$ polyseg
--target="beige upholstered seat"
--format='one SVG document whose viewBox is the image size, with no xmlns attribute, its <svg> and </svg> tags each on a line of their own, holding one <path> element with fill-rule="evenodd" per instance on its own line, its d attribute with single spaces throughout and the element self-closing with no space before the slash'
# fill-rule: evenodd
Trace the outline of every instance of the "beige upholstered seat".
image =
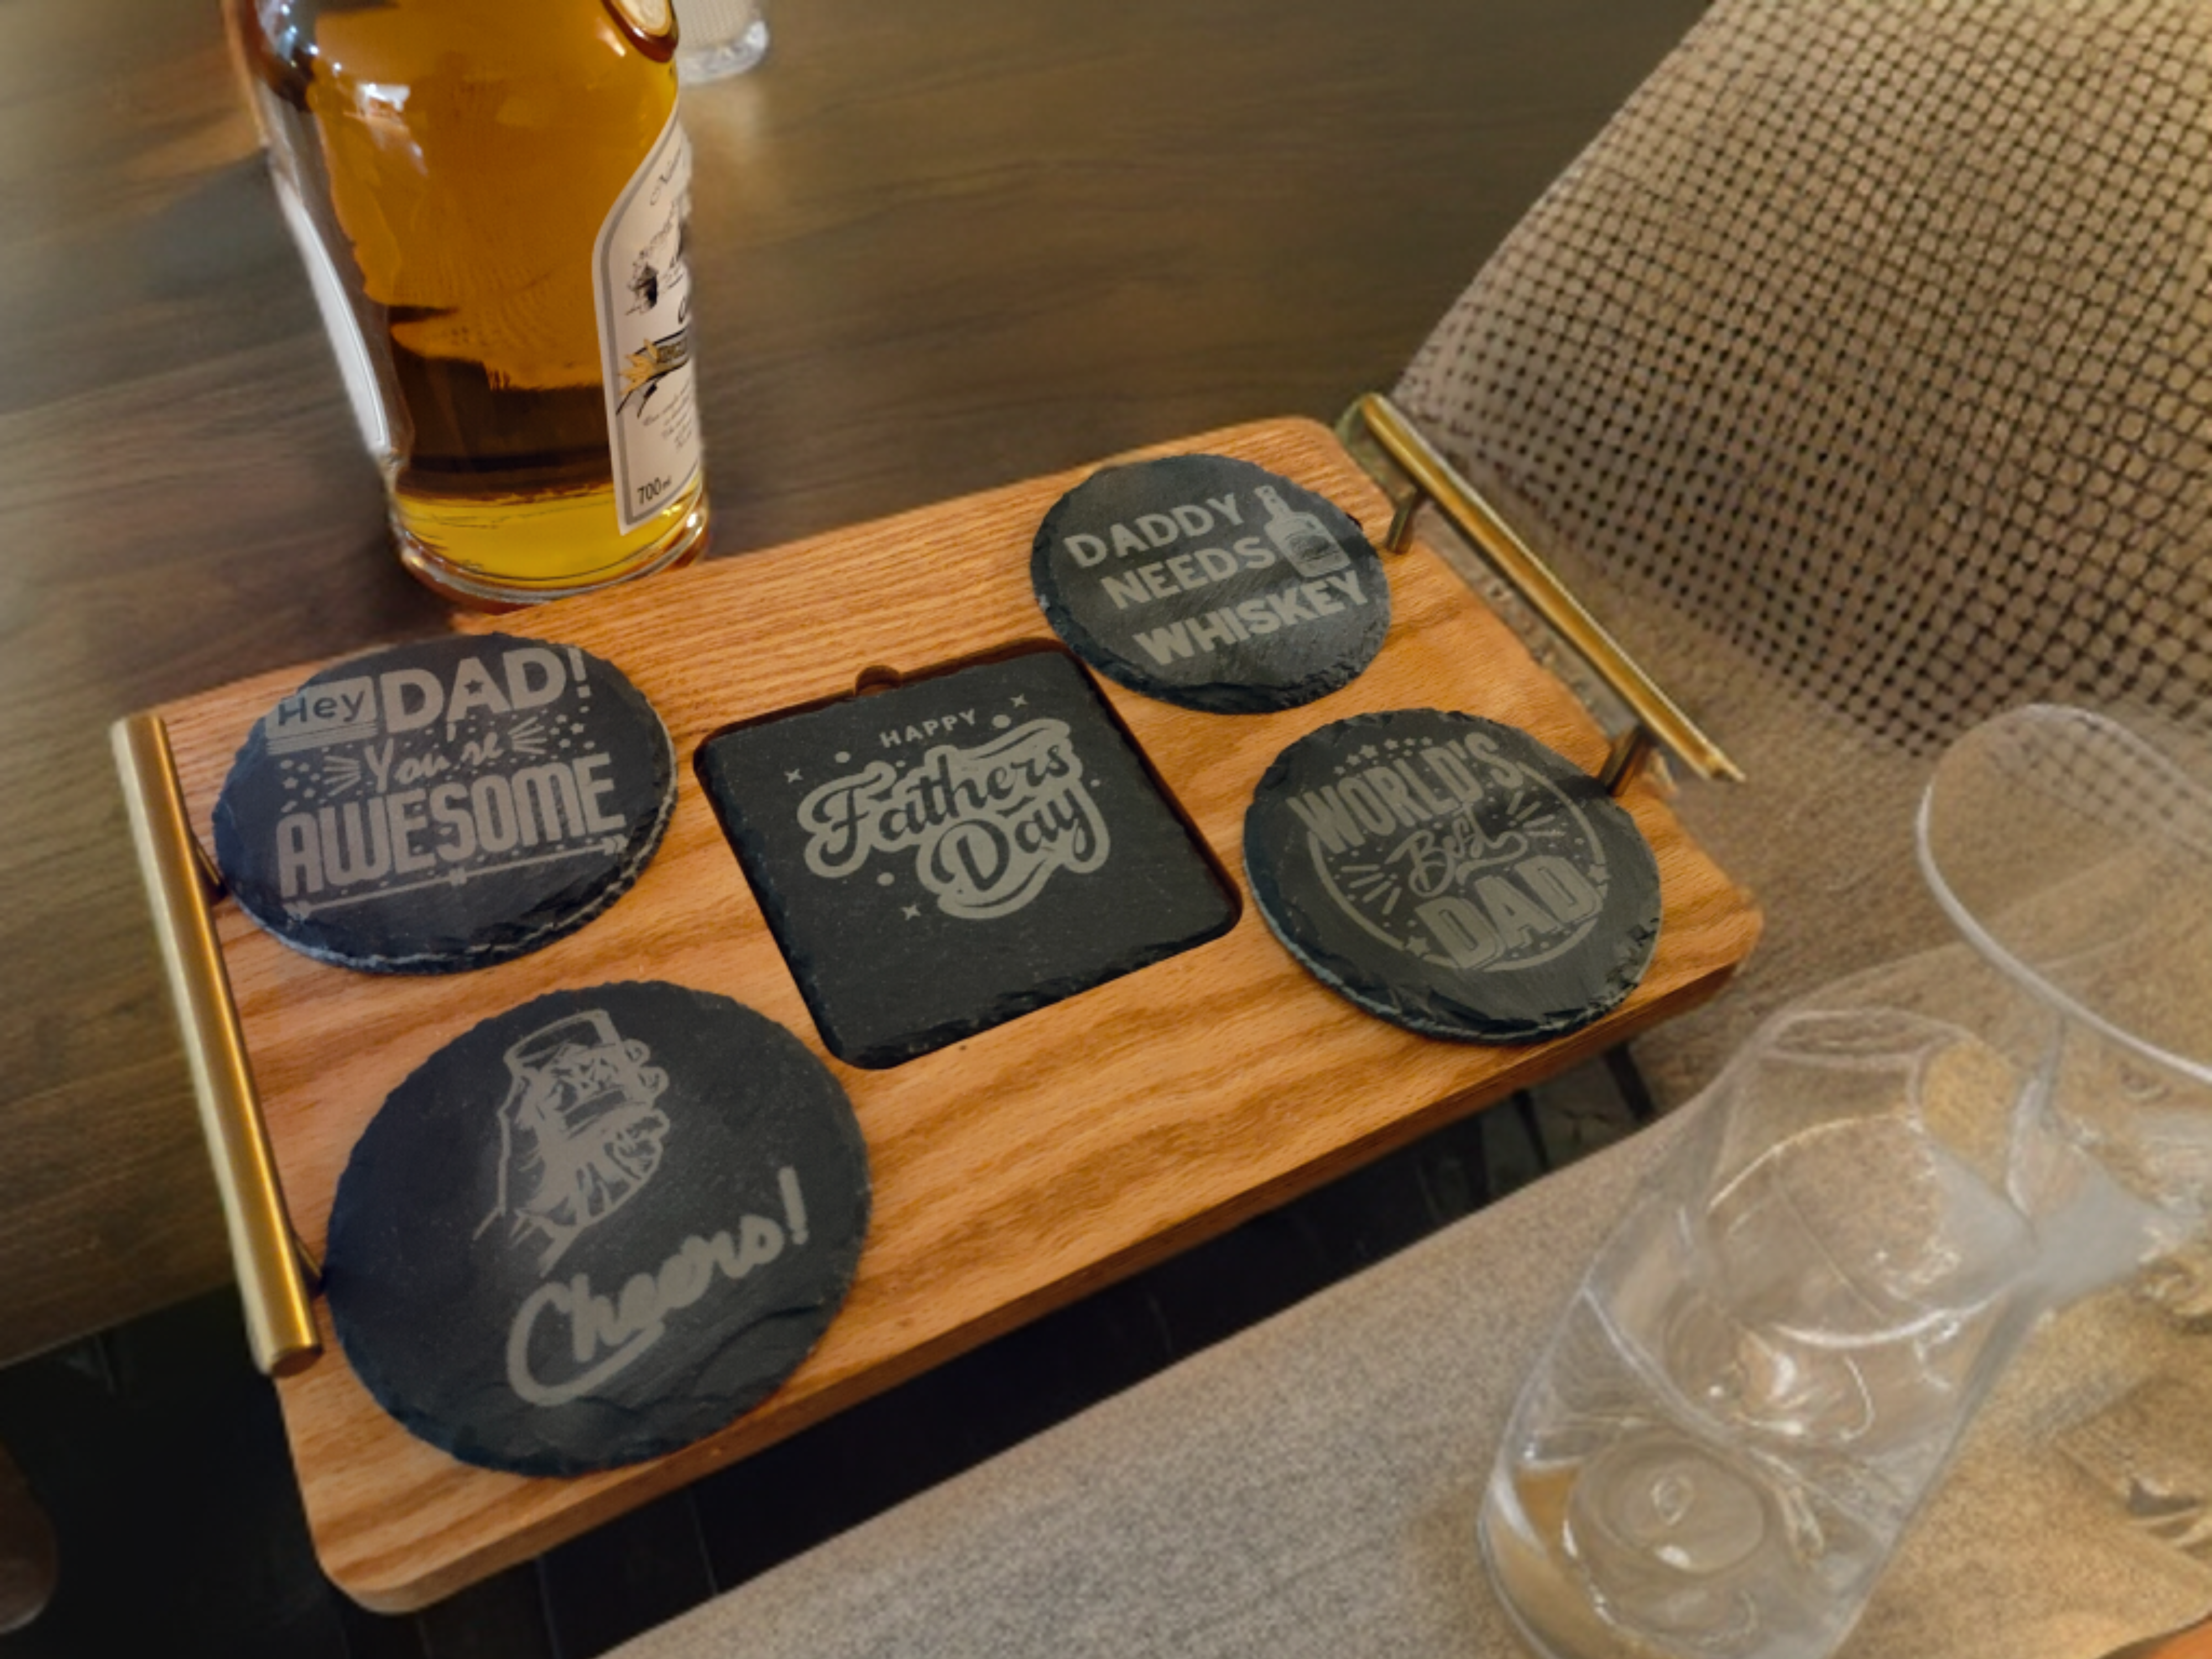
<svg viewBox="0 0 2212 1659">
<path fill-rule="evenodd" d="M 1762 893 L 1769 940 L 1734 995 L 1640 1049 L 1663 1096 L 1699 1082 L 1760 1012 L 1810 985 L 1941 936 L 1911 864 L 1910 810 L 1933 750 L 1974 719 L 2031 699 L 2146 706 L 2188 726 L 2212 722 L 2212 10 L 2197 0 L 1722 0 L 1506 241 L 1413 360 L 1396 398 L 1748 771 L 1745 787 L 1690 785 L 1685 811 L 1725 864 Z"/>
</svg>

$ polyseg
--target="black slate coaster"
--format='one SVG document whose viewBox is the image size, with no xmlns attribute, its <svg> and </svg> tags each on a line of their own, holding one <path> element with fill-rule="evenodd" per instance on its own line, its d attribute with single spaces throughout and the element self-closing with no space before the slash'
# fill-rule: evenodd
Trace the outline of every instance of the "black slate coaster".
<svg viewBox="0 0 2212 1659">
<path fill-rule="evenodd" d="M 325 1271 L 333 1322 L 349 1360 L 379 1403 L 416 1435 L 471 1463 L 528 1474 L 574 1474 L 659 1456 L 716 1431 L 771 1393 L 814 1346 L 843 1300 L 870 1215 L 866 1152 L 842 1087 L 793 1035 L 763 1017 L 723 997 L 661 983 L 624 983 L 554 993 L 480 1024 L 445 1047 L 393 1091 L 355 1148 L 335 1196 Z"/>
<path fill-rule="evenodd" d="M 1631 817 L 1589 776 L 1518 729 L 1459 714 L 1419 709 L 1356 716 L 1319 729 L 1286 748 L 1261 778 L 1245 821 L 1244 854 L 1255 895 L 1269 925 L 1302 964 L 1364 1010 L 1424 1034 L 1497 1043 L 1557 1036 L 1595 1020 L 1626 998 L 1646 969 L 1660 930 L 1661 897 L 1656 859 Z"/>
<path fill-rule="evenodd" d="M 1379 652 L 1389 624 L 1389 594 L 1381 561 L 1354 521 L 1326 499 L 1251 463 L 1212 455 L 1184 455 L 1102 470 L 1062 497 L 1046 515 L 1032 547 L 1032 585 L 1051 627 L 1090 665 L 1131 690 L 1214 714 L 1266 712 L 1298 706 L 1347 684 Z"/>
<path fill-rule="evenodd" d="M 865 1067 L 896 1065 L 1213 938 L 1233 925 L 1237 902 L 1149 779 L 1140 760 L 1078 665 L 1048 650 L 985 664 L 718 735 L 700 747 L 698 773 L 828 1046 L 840 1058 Z"/>
<path fill-rule="evenodd" d="M 673 748 L 658 714 L 616 668 L 576 647 L 498 635 L 441 639 L 392 647 L 321 671 L 258 721 L 235 760 L 213 814 L 216 862 L 246 915 L 287 945 L 324 961 L 374 973 L 440 973 L 480 967 L 522 955 L 575 930 L 629 888 L 656 849 L 675 802 Z"/>
</svg>

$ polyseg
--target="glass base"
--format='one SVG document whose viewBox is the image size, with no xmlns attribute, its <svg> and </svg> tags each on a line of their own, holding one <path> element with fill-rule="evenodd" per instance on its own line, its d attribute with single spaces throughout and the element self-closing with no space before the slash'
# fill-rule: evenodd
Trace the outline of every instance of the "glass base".
<svg viewBox="0 0 2212 1659">
<path fill-rule="evenodd" d="M 447 600 L 477 611 L 501 612 L 587 592 L 690 564 L 702 556 L 708 546 L 709 506 L 703 486 L 689 510 L 665 538 L 647 548 L 638 558 L 609 574 L 564 584 L 529 586 L 500 582 L 447 560 L 393 519 L 391 528 L 402 563 L 416 579 Z"/>
<path fill-rule="evenodd" d="M 1582 1586 L 1541 1537 L 1534 1520 L 1510 1495 L 1510 1481 L 1502 1472 L 1496 1474 L 1477 1524 L 1478 1545 L 1500 1605 L 1523 1644 L 1540 1659 L 1664 1659 L 1661 1656 L 1630 1643 L 1599 1615 Z M 1563 1506 L 1564 1492 L 1547 1494 Z"/>
<path fill-rule="evenodd" d="M 704 43 L 696 50 L 680 43 L 677 61 L 679 84 L 694 86 L 739 75 L 757 66 L 765 56 L 769 39 L 765 21 L 757 16 L 741 33 L 730 40 Z"/>
</svg>

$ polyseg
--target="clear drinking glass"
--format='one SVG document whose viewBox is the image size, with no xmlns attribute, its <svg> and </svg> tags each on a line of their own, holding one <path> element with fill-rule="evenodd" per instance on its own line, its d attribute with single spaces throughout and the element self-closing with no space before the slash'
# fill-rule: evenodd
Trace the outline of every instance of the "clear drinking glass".
<svg viewBox="0 0 2212 1659">
<path fill-rule="evenodd" d="M 678 73 L 680 84 L 690 86 L 748 72 L 761 62 L 768 49 L 769 33 L 761 0 L 675 0 L 678 27 Z"/>
<path fill-rule="evenodd" d="M 1835 986 L 1771 1021 L 1692 1108 L 1694 1120 L 1599 1255 L 1516 1404 L 1485 1502 L 1480 1536 L 1497 1588 L 1527 1638 L 1553 1659 L 1816 1659 L 1839 1644 L 1996 1375 L 2045 1315 L 2196 1237 L 2212 1192 L 2212 799 L 2194 775 L 2123 725 L 2086 711 L 2039 707 L 2014 711 L 1970 732 L 1939 763 L 1917 825 L 1923 872 L 1966 942 Z"/>
</svg>

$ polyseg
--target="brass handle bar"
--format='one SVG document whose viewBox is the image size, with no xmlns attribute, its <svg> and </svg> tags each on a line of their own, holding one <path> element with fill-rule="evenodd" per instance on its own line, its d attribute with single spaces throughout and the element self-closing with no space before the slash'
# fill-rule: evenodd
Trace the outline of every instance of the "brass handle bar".
<svg viewBox="0 0 2212 1659">
<path fill-rule="evenodd" d="M 1741 781 L 1742 770 L 1657 686 L 1488 501 L 1451 466 L 1387 397 L 1372 392 L 1359 398 L 1353 408 L 1375 440 L 1411 482 L 1419 495 L 1399 510 L 1389 540 L 1396 549 L 1410 533 L 1413 510 L 1423 497 L 1437 506 L 1551 627 L 1571 646 L 1626 704 L 1638 725 L 1617 748 L 1605 780 L 1609 788 L 1624 786 L 1641 757 L 1640 732 L 1662 744 L 1699 776 Z"/>
<path fill-rule="evenodd" d="M 252 1352 L 261 1370 L 274 1376 L 299 1371 L 313 1361 L 321 1350 L 309 1300 L 308 1273 L 286 1210 L 210 908 L 211 891 L 204 856 L 191 831 L 166 727 L 158 716 L 142 713 L 118 721 L 110 732 L 135 842 L 191 1076 L 203 1130 L 218 1184 Z"/>
</svg>

